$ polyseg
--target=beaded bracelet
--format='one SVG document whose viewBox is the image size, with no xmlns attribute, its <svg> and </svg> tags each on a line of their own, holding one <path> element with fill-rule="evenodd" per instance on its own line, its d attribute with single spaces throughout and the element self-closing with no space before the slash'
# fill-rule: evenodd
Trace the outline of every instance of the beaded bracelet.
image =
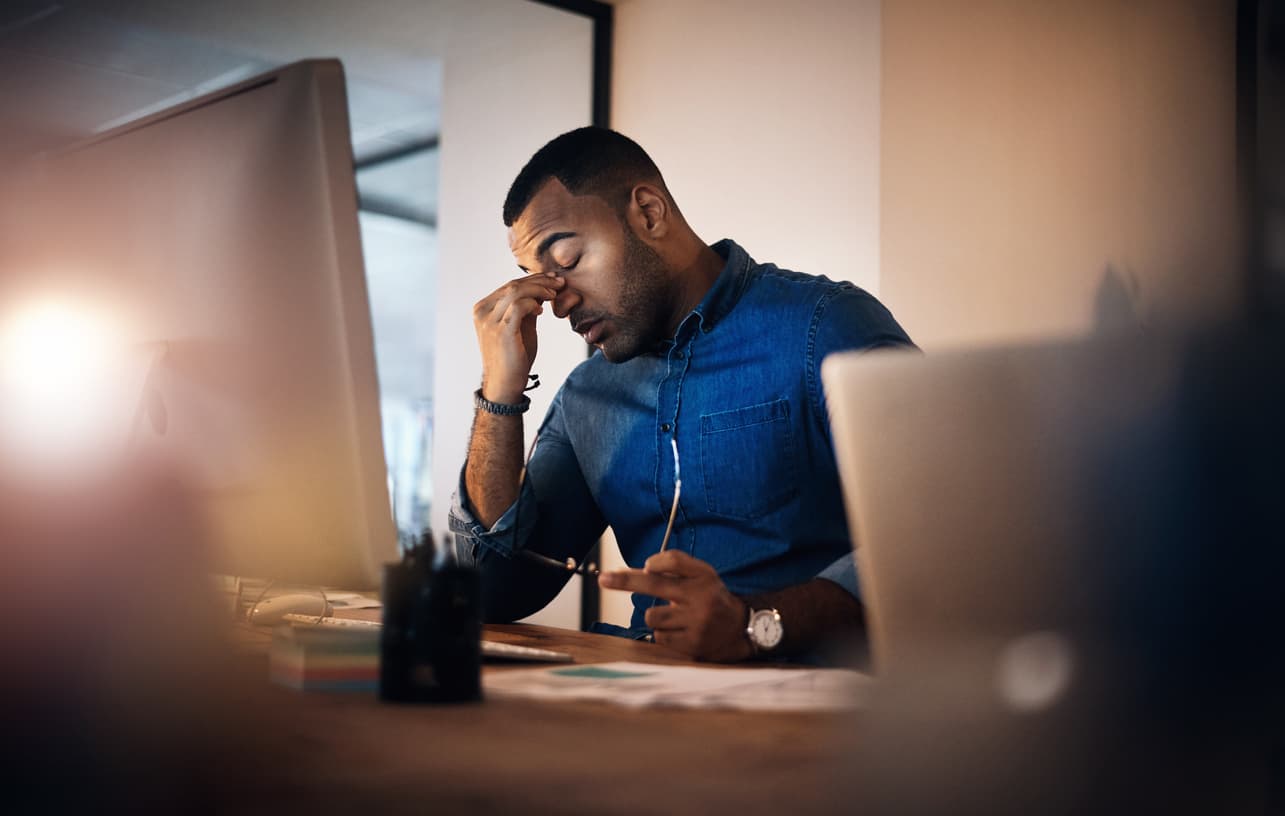
<svg viewBox="0 0 1285 816">
<path fill-rule="evenodd" d="M 530 407 L 530 398 L 524 395 L 520 404 L 509 404 L 492 402 L 483 397 L 480 387 L 474 393 L 474 403 L 477 408 L 492 414 L 504 416 L 519 415 L 528 411 Z"/>
</svg>

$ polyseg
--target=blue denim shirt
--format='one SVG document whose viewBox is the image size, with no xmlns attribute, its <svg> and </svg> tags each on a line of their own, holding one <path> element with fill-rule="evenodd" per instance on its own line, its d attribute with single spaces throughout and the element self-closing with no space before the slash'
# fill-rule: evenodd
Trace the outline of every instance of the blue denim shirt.
<svg viewBox="0 0 1285 816">
<path fill-rule="evenodd" d="M 705 298 L 681 323 L 665 351 L 613 365 L 598 352 L 574 370 L 555 397 L 542 424 L 520 497 L 488 531 L 474 519 L 462 477 L 449 517 L 461 561 L 478 564 L 483 576 L 484 613 L 488 620 L 513 620 L 543 608 L 569 576 L 512 555 L 524 546 L 561 560 L 572 555 L 579 560 L 610 524 L 626 563 L 635 568 L 660 549 L 673 498 L 676 473 L 670 438 L 677 439 L 682 485 L 670 546 L 714 565 L 730 591 L 740 595 L 774 591 L 821 576 L 859 596 L 820 374 L 822 359 L 834 351 L 910 344 L 909 338 L 883 304 L 857 286 L 754 262 L 740 246 L 728 239 L 712 246 L 727 263 Z M 647 631 L 642 617 L 654 600 L 635 594 L 632 624 L 635 633 Z"/>
</svg>

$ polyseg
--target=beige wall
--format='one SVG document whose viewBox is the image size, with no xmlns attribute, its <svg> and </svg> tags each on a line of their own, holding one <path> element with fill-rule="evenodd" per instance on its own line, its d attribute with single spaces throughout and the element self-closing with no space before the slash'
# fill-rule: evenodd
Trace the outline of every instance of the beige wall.
<svg viewBox="0 0 1285 816">
<path fill-rule="evenodd" d="M 776 0 L 622 0 L 617 4 L 613 72 L 612 126 L 640 142 L 658 164 L 687 219 L 706 241 L 732 236 L 757 259 L 808 272 L 851 280 L 872 290 L 878 287 L 879 69 L 879 0 L 817 0 L 787 4 Z"/>
<path fill-rule="evenodd" d="M 1074 3 L 1028 0 L 889 0 L 883 7 L 881 295 L 925 348 L 1081 332 L 1093 327 L 1099 297 L 1118 316 L 1131 286 L 1138 311 L 1152 323 L 1228 307 L 1239 294 L 1234 261 L 1235 152 L 1234 59 L 1235 4 L 1206 0 L 1090 0 Z"/>
<path fill-rule="evenodd" d="M 879 0 L 827 0 L 793 3 L 776 0 L 621 0 L 617 3 L 613 72 L 613 127 L 636 139 L 654 157 L 690 224 L 708 242 L 731 236 L 760 261 L 852 281 L 874 292 L 879 289 Z M 624 593 L 603 592 L 603 619 L 627 624 L 631 608 Z M 608 544 L 603 561 L 618 565 L 620 555 Z"/>
</svg>

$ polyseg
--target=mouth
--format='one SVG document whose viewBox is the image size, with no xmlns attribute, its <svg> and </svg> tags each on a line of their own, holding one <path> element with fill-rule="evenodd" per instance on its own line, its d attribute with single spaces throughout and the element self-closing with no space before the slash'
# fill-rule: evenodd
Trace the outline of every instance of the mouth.
<svg viewBox="0 0 1285 816">
<path fill-rule="evenodd" d="M 581 319 L 573 325 L 573 331 L 581 335 L 587 344 L 593 345 L 597 343 L 603 333 L 604 325 L 602 319 L 598 318 Z"/>
</svg>

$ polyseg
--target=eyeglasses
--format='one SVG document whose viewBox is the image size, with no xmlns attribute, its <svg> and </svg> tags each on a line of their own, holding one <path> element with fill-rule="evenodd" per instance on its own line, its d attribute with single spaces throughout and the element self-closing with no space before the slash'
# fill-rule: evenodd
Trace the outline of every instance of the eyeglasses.
<svg viewBox="0 0 1285 816">
<path fill-rule="evenodd" d="M 571 556 L 562 561 L 524 548 L 520 553 L 530 561 L 554 569 L 588 577 L 600 575 L 601 569 L 592 562 L 580 564 Z M 681 492 L 681 481 L 680 460 L 675 436 L 670 438 L 674 462 L 674 493 L 666 528 L 659 551 L 664 553 L 670 540 L 679 504 Z M 519 507 L 521 490 L 524 483 L 528 465 L 540 438 L 537 434 L 528 450 L 519 478 Z M 515 519 L 515 530 L 518 529 Z"/>
<path fill-rule="evenodd" d="M 578 563 L 574 557 L 568 557 L 563 561 L 526 549 L 518 551 L 523 557 L 537 564 L 554 569 L 583 576 L 587 578 L 596 576 L 600 574 L 600 568 L 594 563 Z M 528 467 L 539 441 L 539 435 L 537 432 L 526 454 L 522 468 L 519 474 L 517 508 L 521 508 L 521 493 Z M 514 526 L 515 536 L 520 527 L 515 514 Z"/>
<path fill-rule="evenodd" d="M 586 577 L 593 577 L 600 574 L 600 568 L 590 561 L 579 565 L 574 557 L 569 557 L 563 561 L 529 550 L 524 549 L 520 551 L 523 557 L 547 567 Z"/>
<path fill-rule="evenodd" d="M 673 499 L 666 529 L 659 551 L 664 552 L 667 548 L 671 535 L 678 507 L 681 491 L 681 476 L 679 455 L 675 436 L 671 436 L 671 444 L 673 453 L 675 478 Z"/>
<path fill-rule="evenodd" d="M 681 478 L 680 463 L 675 434 L 671 439 L 671 443 L 674 460 L 674 471 L 675 475 L 674 494 L 665 534 L 662 540 L 659 552 L 664 552 L 667 548 L 671 535 L 674 522 L 679 504 L 679 500 L 681 492 Z M 644 639 L 650 642 L 655 642 L 655 632 L 648 632 Z M 653 596 L 648 609 L 655 607 L 660 599 Z"/>
</svg>

